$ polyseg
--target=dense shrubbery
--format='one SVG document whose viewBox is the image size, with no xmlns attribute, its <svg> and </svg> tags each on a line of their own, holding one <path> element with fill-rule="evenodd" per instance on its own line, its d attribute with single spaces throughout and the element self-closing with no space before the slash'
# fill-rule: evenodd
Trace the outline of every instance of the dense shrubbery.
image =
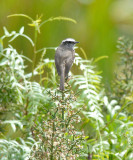
<svg viewBox="0 0 133 160">
<path fill-rule="evenodd" d="M 133 159 L 133 135 L 133 127 L 131 107 L 132 107 L 132 66 L 132 46 L 130 41 L 124 43 L 124 39 L 119 39 L 119 49 L 121 53 L 122 64 L 120 66 L 122 73 L 120 71 L 116 74 L 117 78 L 114 79 L 113 88 L 116 90 L 106 95 L 101 79 L 102 78 L 97 72 L 95 68 L 95 64 L 93 60 L 84 60 L 76 53 L 75 64 L 81 71 L 81 75 L 75 75 L 71 73 L 72 76 L 66 85 L 66 90 L 62 93 L 58 88 L 58 83 L 57 76 L 54 65 L 54 60 L 46 58 L 44 58 L 47 48 L 44 48 L 37 51 L 36 47 L 37 34 L 40 29 L 40 20 L 35 21 L 26 15 L 32 22 L 32 24 L 35 28 L 35 38 L 34 43 L 29 37 L 24 34 L 24 27 L 22 27 L 18 34 L 14 31 L 10 33 L 4 27 L 5 35 L 1 37 L 0 46 L 0 112 L 1 116 L 0 127 L 0 159 L 3 160 L 38 160 L 53 160 L 57 159 L 62 160 L 68 159 L 76 160 L 80 159 L 117 160 L 129 160 Z M 33 61 L 22 55 L 15 50 L 9 43 L 19 36 L 23 36 L 29 40 L 34 49 Z M 26 60 L 31 61 L 33 65 L 31 73 L 26 74 L 24 62 Z M 36 68 L 35 66 L 36 54 L 40 51 L 42 51 L 42 56 Z M 3 46 L 5 38 L 8 38 L 8 47 Z M 63 19 L 63 17 L 56 17 L 58 18 L 48 20 L 56 20 Z M 46 78 L 44 76 L 44 72 L 49 71 Z M 72 20 L 70 19 L 64 18 L 64 20 Z"/>
</svg>

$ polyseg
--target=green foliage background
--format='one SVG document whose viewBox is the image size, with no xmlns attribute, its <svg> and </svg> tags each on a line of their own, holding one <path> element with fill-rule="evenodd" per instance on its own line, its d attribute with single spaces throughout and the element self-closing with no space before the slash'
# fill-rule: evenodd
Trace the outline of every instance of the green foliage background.
<svg viewBox="0 0 133 160">
<path fill-rule="evenodd" d="M 0 158 L 3 160 L 46 160 L 66 159 L 81 160 L 90 159 L 105 160 L 129 160 L 133 158 L 133 103 L 133 91 L 132 87 L 133 83 L 133 59 L 132 24 L 132 1 L 117 0 L 117 1 L 106 0 L 100 1 L 96 0 L 46 1 L 17 1 L 5 1 L 1 0 L 1 28 L 0 32 L 1 36 L 0 41 Z M 65 85 L 66 90 L 62 92 L 58 90 L 58 77 L 55 69 L 54 60 L 55 49 L 65 37 L 72 37 L 81 42 L 79 47 L 76 51 L 75 59 L 75 63 L 72 69 L 70 80 Z M 112 72 L 115 72 L 112 82 Z M 104 86 L 110 82 L 108 88 Z M 120 36 L 125 35 L 128 39 Z M 116 66 L 116 59 L 119 63 Z M 116 57 L 120 57 L 118 61 Z M 104 84 L 101 79 L 104 79 Z M 17 13 L 19 15 L 12 15 Z"/>
<path fill-rule="evenodd" d="M 48 23 L 44 26 L 42 30 L 37 44 L 38 48 L 47 47 L 55 47 L 59 45 L 62 40 L 68 37 L 72 37 L 79 41 L 80 41 L 80 45 L 86 52 L 88 58 L 96 58 L 107 55 L 109 59 L 103 60 L 98 62 L 99 69 L 103 72 L 104 80 L 110 80 L 112 76 L 111 76 L 114 69 L 114 62 L 117 58 L 116 54 L 116 50 L 115 46 L 117 38 L 122 35 L 127 35 L 132 36 L 133 33 L 132 28 L 133 22 L 132 18 L 133 10 L 132 8 L 133 4 L 132 0 L 28 0 L 30 1 L 24 0 L 23 1 L 17 0 L 0 0 L 0 26 L 6 26 L 10 30 L 18 30 L 22 25 L 26 26 L 27 22 L 21 17 L 17 17 L 12 19 L 8 19 L 7 16 L 11 14 L 20 13 L 26 14 L 35 19 L 36 15 L 43 15 L 43 20 L 47 19 L 51 17 L 61 16 L 70 17 L 76 20 L 77 24 L 66 22 L 59 22 Z M 27 57 L 32 58 L 32 48 L 22 39 L 13 42 L 20 51 L 22 45 L 23 47 L 24 53 Z M 30 27 L 27 27 L 26 32 L 29 36 L 33 37 L 32 32 Z M 54 57 L 54 51 L 48 52 L 49 57 Z M 0 29 L 0 34 L 4 33 Z M 38 57 L 39 60 L 39 54 Z"/>
</svg>

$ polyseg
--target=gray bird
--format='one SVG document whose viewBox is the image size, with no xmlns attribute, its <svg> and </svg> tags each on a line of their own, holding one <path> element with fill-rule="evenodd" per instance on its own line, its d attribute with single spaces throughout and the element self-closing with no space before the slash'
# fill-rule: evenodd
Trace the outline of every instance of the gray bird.
<svg viewBox="0 0 133 160">
<path fill-rule="evenodd" d="M 75 56 L 75 52 L 74 47 L 76 43 L 80 43 L 71 38 L 66 38 L 68 39 L 63 40 L 60 45 L 57 49 L 55 55 L 55 63 L 58 74 L 60 77 L 60 90 L 64 91 L 62 90 L 64 90 L 64 86 L 65 78 L 68 78 L 68 74 L 71 67 L 73 63 Z"/>
</svg>

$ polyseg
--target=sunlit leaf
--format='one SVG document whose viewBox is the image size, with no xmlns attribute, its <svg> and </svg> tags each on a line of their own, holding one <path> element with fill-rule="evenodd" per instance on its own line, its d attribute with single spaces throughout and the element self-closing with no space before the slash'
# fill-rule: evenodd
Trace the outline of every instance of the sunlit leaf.
<svg viewBox="0 0 133 160">
<path fill-rule="evenodd" d="M 40 27 L 45 24 L 45 23 L 51 21 L 58 20 L 61 21 L 59 20 L 74 22 L 72 23 L 77 23 L 74 19 L 66 17 L 62 17 L 60 16 L 58 17 L 52 17 L 44 21 L 40 24 Z"/>
<path fill-rule="evenodd" d="M 109 57 L 107 56 L 101 56 L 94 60 L 95 64 L 96 63 L 101 60 L 103 59 L 107 59 Z"/>
<path fill-rule="evenodd" d="M 19 16 L 24 17 L 32 21 L 34 20 L 29 16 L 24 14 L 13 14 L 8 16 L 9 17 L 15 17 Z"/>
<path fill-rule="evenodd" d="M 24 26 L 23 28 L 22 26 L 19 32 L 21 34 L 23 34 L 24 30 Z"/>
<path fill-rule="evenodd" d="M 10 35 L 6 27 L 3 27 L 5 35 L 8 36 Z"/>
</svg>

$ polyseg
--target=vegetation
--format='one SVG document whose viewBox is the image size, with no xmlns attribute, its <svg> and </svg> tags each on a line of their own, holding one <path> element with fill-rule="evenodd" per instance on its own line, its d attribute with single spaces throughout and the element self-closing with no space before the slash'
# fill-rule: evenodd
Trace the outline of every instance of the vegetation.
<svg viewBox="0 0 133 160">
<path fill-rule="evenodd" d="M 47 49 L 56 49 L 56 47 L 37 49 L 37 41 L 38 33 L 40 33 L 40 27 L 46 22 L 56 20 L 66 20 L 76 23 L 73 19 L 62 17 L 51 18 L 42 22 L 40 18 L 34 20 L 29 16 L 21 14 L 11 16 L 22 16 L 29 19 L 31 21 L 30 26 L 34 27 L 34 40 L 24 34 L 24 27 L 20 28 L 19 32 L 14 31 L 10 32 L 4 27 L 4 34 L 0 39 L 0 112 L 1 116 L 0 121 L 0 160 L 75 160 L 95 159 L 100 160 L 129 160 L 133 159 L 133 130 L 132 105 L 133 99 L 132 80 L 133 72 L 132 70 L 133 60 L 132 56 L 133 50 L 132 42 L 124 39 L 126 38 L 119 38 L 118 45 L 121 62 L 119 65 L 119 69 L 113 82 L 112 92 L 107 92 L 101 81 L 102 77 L 96 68 L 96 62 L 104 57 L 94 60 L 82 59 L 76 52 L 75 63 L 76 67 L 80 70 L 80 74 L 75 75 L 71 72 L 71 76 L 66 84 L 66 90 L 62 92 L 58 88 L 58 78 L 54 64 L 54 60 L 47 57 Z M 16 37 L 22 37 L 26 38 L 25 41 L 30 41 L 29 45 L 33 46 L 33 59 L 31 60 L 16 50 L 11 44 L 11 42 L 17 40 Z M 32 68 L 30 73 L 26 72 L 25 60 L 32 64 Z M 39 52 L 42 54 L 38 64 L 36 64 L 36 57 Z M 80 50 L 85 56 L 85 53 L 81 47 Z"/>
</svg>

